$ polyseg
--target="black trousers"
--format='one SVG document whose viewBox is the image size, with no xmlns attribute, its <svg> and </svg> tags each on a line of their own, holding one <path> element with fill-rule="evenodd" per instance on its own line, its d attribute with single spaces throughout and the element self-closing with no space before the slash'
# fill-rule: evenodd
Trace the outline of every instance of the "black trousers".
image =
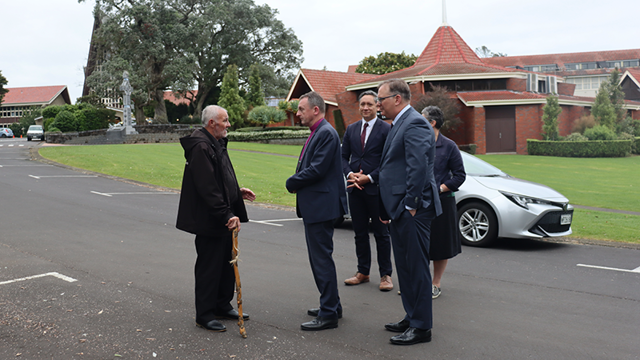
<svg viewBox="0 0 640 360">
<path fill-rule="evenodd" d="M 353 229 L 355 233 L 355 239 L 356 253 L 358 261 L 358 272 L 366 275 L 370 275 L 371 261 L 371 249 L 369 233 L 369 224 L 371 219 L 371 228 L 373 231 L 376 244 L 377 258 L 378 266 L 380 277 L 392 274 L 391 249 L 391 243 L 388 226 L 380 222 L 379 218 L 380 214 L 379 209 L 379 196 L 366 194 L 363 190 L 354 189 L 349 195 L 349 205 L 351 212 Z"/>
<path fill-rule="evenodd" d="M 203 324 L 214 319 L 216 313 L 226 312 L 233 308 L 230 303 L 233 299 L 235 286 L 235 277 L 233 266 L 228 262 L 231 260 L 232 244 L 232 233 L 228 231 L 228 235 L 216 237 L 212 237 L 197 235 L 195 241 L 197 256 L 195 267 L 195 290 L 196 322 Z"/>
</svg>

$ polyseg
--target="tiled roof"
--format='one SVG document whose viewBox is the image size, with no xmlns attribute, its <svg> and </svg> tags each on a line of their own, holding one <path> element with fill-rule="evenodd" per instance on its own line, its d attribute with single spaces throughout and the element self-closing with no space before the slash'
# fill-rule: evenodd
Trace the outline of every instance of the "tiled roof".
<svg viewBox="0 0 640 360">
<path fill-rule="evenodd" d="M 440 26 L 416 61 L 411 67 L 403 69 L 377 77 L 374 81 L 382 81 L 394 78 L 407 78 L 421 76 L 467 74 L 490 73 L 521 72 L 522 71 L 484 63 L 451 26 Z"/>
<path fill-rule="evenodd" d="M 627 73 L 628 71 L 630 78 L 631 76 L 636 84 L 640 84 L 640 68 L 630 68 L 626 69 L 626 71 Z"/>
<path fill-rule="evenodd" d="M 300 69 L 301 72 L 307 80 L 311 88 L 322 96 L 325 101 L 337 102 L 336 95 L 345 91 L 346 86 L 355 83 L 368 80 L 376 77 L 378 75 L 355 73 L 349 73 L 333 71 L 306 69 Z"/>
<path fill-rule="evenodd" d="M 70 101 L 66 85 L 59 85 L 57 86 L 22 87 L 10 88 L 5 88 L 10 91 L 7 92 L 3 100 L 3 105 L 14 104 L 49 104 L 55 99 L 57 95 L 62 94 L 65 98 L 66 102 L 70 104 Z"/>
<path fill-rule="evenodd" d="M 500 66 L 520 66 L 537 65 L 556 64 L 562 69 L 565 63 L 578 63 L 600 61 L 629 60 L 636 59 L 640 59 L 640 49 L 631 49 L 629 50 L 597 51 L 589 52 L 554 54 L 538 55 L 518 56 L 496 57 L 482 59 L 485 63 Z"/>
<path fill-rule="evenodd" d="M 539 100 L 544 102 L 549 95 L 550 94 L 545 94 L 526 92 L 521 92 L 505 90 L 500 90 L 496 91 L 481 91 L 457 92 L 457 96 L 465 103 L 471 102 L 494 101 L 515 101 L 522 100 L 520 101 Z M 590 97 L 560 95 L 557 97 L 561 100 L 569 101 L 594 102 L 595 98 Z"/>
<path fill-rule="evenodd" d="M 197 94 L 197 90 L 192 90 L 188 92 L 191 94 L 187 96 L 189 97 L 182 96 L 172 91 L 164 91 L 164 100 L 168 100 L 176 105 L 184 104 L 189 105 L 191 102 L 190 98 L 194 99 Z"/>
</svg>

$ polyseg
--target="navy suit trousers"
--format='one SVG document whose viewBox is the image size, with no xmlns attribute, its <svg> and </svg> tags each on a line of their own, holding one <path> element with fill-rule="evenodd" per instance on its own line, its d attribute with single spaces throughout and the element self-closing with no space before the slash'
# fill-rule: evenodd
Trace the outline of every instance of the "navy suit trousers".
<svg viewBox="0 0 640 360">
<path fill-rule="evenodd" d="M 369 224 L 371 219 L 371 230 L 373 230 L 374 236 L 376 242 L 377 258 L 380 276 L 388 275 L 392 275 L 391 250 L 391 245 L 388 225 L 381 223 L 379 219 L 380 215 L 379 206 L 379 196 L 366 194 L 364 190 L 353 189 L 349 194 L 349 206 L 351 211 L 352 221 L 352 225 L 355 235 L 355 239 L 356 253 L 358 261 L 358 272 L 366 275 L 370 275 L 371 261 L 371 249 L 369 233 Z"/>
<path fill-rule="evenodd" d="M 338 315 L 338 311 L 342 311 L 341 305 L 338 293 L 336 269 L 332 256 L 333 250 L 333 241 L 332 239 L 334 230 L 333 221 L 327 221 L 315 223 L 304 223 L 306 239 L 310 264 L 316 285 L 320 294 L 320 307 L 319 316 L 331 319 L 337 319 Z"/>
<path fill-rule="evenodd" d="M 390 228 L 395 261 L 403 305 L 406 313 L 405 319 L 410 321 L 410 327 L 421 329 L 432 329 L 432 280 L 429 267 L 429 247 L 431 222 L 433 218 L 433 212 L 421 207 L 413 217 L 407 210 L 403 211 L 398 219 L 391 221 Z"/>
</svg>

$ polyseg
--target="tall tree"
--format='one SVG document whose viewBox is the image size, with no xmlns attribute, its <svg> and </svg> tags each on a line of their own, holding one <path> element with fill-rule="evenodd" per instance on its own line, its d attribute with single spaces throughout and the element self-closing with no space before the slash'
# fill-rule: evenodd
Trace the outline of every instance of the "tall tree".
<svg viewBox="0 0 640 360">
<path fill-rule="evenodd" d="M 387 52 L 378 54 L 377 56 L 369 56 L 360 61 L 355 71 L 359 73 L 374 74 L 380 75 L 406 68 L 411 66 L 415 63 L 417 56 L 413 54 L 408 55 L 403 52 L 399 54 Z"/>
<path fill-rule="evenodd" d="M 602 82 L 598 91 L 595 99 L 594 104 L 591 110 L 591 114 L 599 125 L 605 126 L 609 128 L 609 129 L 613 129 L 616 123 L 617 116 L 615 107 L 611 103 L 608 90 L 609 90 L 608 82 Z"/>
<path fill-rule="evenodd" d="M 475 48 L 475 52 L 479 57 L 483 58 L 496 57 L 504 57 L 508 56 L 507 54 L 499 53 L 495 53 L 492 51 L 487 47 L 483 45 L 483 46 Z"/>
<path fill-rule="evenodd" d="M 189 86 L 190 70 L 189 64 L 192 59 L 182 49 L 189 33 L 190 17 L 193 9 L 185 5 L 193 0 L 172 1 L 158 0 L 96 0 L 97 10 L 103 13 L 101 26 L 99 26 L 97 39 L 103 42 L 111 55 L 105 62 L 113 61 L 124 67 L 107 74 L 111 78 L 121 78 L 122 70 L 129 70 L 132 82 L 138 83 L 148 95 L 155 107 L 154 120 L 159 123 L 168 123 L 164 99 L 164 90 L 171 87 L 185 88 Z M 141 104 L 136 103 L 138 109 Z"/>
<path fill-rule="evenodd" d="M 558 101 L 558 97 L 553 95 L 549 95 L 546 100 L 546 104 L 543 108 L 543 114 L 542 118 L 543 124 L 542 131 L 543 129 L 543 135 L 546 140 L 558 140 L 559 136 L 558 123 L 557 119 L 562 111 Z"/>
<path fill-rule="evenodd" d="M 187 52 L 194 55 L 193 76 L 198 87 L 194 116 L 200 116 L 205 103 L 216 87 L 220 86 L 225 70 L 231 64 L 237 65 L 242 78 L 246 78 L 250 65 L 256 63 L 269 67 L 275 76 L 281 76 L 298 67 L 302 61 L 302 44 L 291 29 L 285 27 L 283 23 L 276 18 L 277 11 L 266 5 L 256 5 L 253 0 L 180 0 L 186 4 L 191 4 L 193 12 L 190 16 L 190 31 Z"/>
<path fill-rule="evenodd" d="M 622 90 L 620 83 L 621 77 L 620 71 L 616 68 L 611 74 L 607 82 L 607 89 L 609 96 L 610 101 L 613 106 L 615 110 L 616 116 L 616 123 L 620 123 L 625 119 L 627 115 L 627 110 L 623 108 L 625 104 L 624 100 L 625 94 Z"/>
<path fill-rule="evenodd" d="M 443 111 L 444 119 L 444 123 L 440 130 L 446 134 L 456 129 L 462 122 L 459 117 L 460 110 L 461 106 L 457 100 L 451 98 L 445 87 L 437 85 L 430 84 L 431 90 L 425 93 L 425 95 L 416 102 L 415 109 L 420 112 L 427 106 L 438 106 Z"/>
<path fill-rule="evenodd" d="M 0 104 L 2 104 L 4 96 L 9 91 L 3 87 L 8 84 L 8 82 L 6 78 L 2 75 L 2 71 L 0 69 Z"/>
<path fill-rule="evenodd" d="M 262 90 L 262 87 L 259 69 L 256 63 L 250 67 L 250 73 L 248 85 L 249 89 L 247 93 L 246 99 L 247 107 L 249 110 L 256 107 L 265 105 L 264 94 Z"/>
<path fill-rule="evenodd" d="M 243 124 L 243 117 L 245 109 L 244 100 L 239 94 L 238 68 L 234 65 L 229 65 L 222 81 L 220 99 L 219 97 L 218 105 L 226 109 L 228 114 L 231 125 L 236 128 Z"/>
</svg>

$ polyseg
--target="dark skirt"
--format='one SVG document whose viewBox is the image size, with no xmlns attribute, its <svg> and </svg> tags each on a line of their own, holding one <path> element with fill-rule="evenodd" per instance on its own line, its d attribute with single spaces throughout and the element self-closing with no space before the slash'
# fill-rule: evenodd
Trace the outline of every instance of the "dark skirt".
<svg viewBox="0 0 640 360">
<path fill-rule="evenodd" d="M 455 197 L 449 192 L 441 195 L 440 199 L 442 207 L 442 214 L 433 220 L 431 226 L 430 247 L 429 256 L 431 261 L 436 260 L 443 260 L 452 258 L 461 252 L 461 244 L 458 227 L 458 221 L 456 203 Z"/>
</svg>

